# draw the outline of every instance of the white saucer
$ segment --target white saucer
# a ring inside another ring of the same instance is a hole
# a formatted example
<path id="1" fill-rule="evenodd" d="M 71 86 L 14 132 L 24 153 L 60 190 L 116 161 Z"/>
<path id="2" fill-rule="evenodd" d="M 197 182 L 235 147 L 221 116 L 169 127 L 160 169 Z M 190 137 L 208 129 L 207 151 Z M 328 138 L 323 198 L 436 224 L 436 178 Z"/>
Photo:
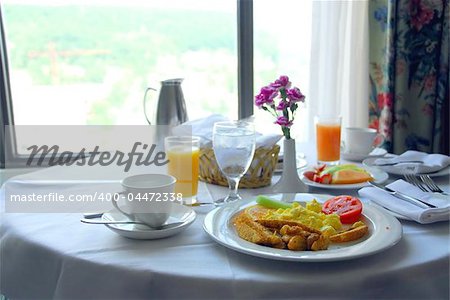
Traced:
<path id="1" fill-rule="evenodd" d="M 345 152 L 345 150 L 341 152 L 341 158 L 345 160 L 352 161 L 361 161 L 367 158 L 376 158 L 381 157 L 387 154 L 386 150 L 382 148 L 375 148 L 368 154 L 362 154 Z"/>
<path id="2" fill-rule="evenodd" d="M 165 238 L 176 234 L 182 231 L 192 224 L 196 218 L 196 213 L 192 208 L 182 205 L 176 205 L 174 204 L 172 213 L 167 222 L 169 223 L 176 222 L 184 222 L 177 226 L 166 229 L 158 230 L 151 229 L 146 226 L 131 224 L 106 224 L 105 226 L 114 232 L 125 237 L 133 239 L 140 239 L 145 240 Z M 128 220 L 128 218 L 114 209 L 102 215 L 102 220 L 109 221 L 123 221 Z"/>

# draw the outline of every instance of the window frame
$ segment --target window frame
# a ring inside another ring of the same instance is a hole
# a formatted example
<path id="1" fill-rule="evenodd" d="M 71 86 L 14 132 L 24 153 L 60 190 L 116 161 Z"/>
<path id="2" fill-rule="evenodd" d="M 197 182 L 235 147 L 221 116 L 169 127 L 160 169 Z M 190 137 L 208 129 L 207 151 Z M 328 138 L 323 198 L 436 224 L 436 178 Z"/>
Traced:
<path id="1" fill-rule="evenodd" d="M 13 155 L 14 159 L 19 156 L 16 151 L 11 146 L 16 143 L 11 140 L 6 142 L 6 135 L 5 131 L 7 125 L 13 125 L 14 123 L 11 94 L 10 89 L 9 74 L 6 44 L 3 22 L 3 17 L 2 8 L 0 5 L 0 105 L 1 109 L 0 118 L 2 125 L 0 129 L 0 168 L 5 168 L 6 162 L 6 157 L 11 157 L 10 154 L 16 153 L 16 155 Z M 12 137 L 14 135 L 8 135 Z M 8 153 L 8 156 L 5 154 Z"/>
<path id="2" fill-rule="evenodd" d="M 253 15 L 253 0 L 237 0 L 237 51 L 238 61 L 237 65 L 238 79 L 238 118 L 241 119 L 249 117 L 253 114 Z M 6 135 L 7 125 L 10 125 L 14 125 L 13 104 L 11 94 L 6 42 L 3 20 L 3 15 L 1 5 L 0 6 L 0 104 L 1 109 L 0 118 L 2 126 L 0 129 L 0 168 L 6 168 L 6 158 L 8 158 L 8 167 L 17 167 L 22 166 L 27 157 L 18 153 L 16 145 L 14 131 Z M 13 131 L 12 126 L 8 128 Z"/>

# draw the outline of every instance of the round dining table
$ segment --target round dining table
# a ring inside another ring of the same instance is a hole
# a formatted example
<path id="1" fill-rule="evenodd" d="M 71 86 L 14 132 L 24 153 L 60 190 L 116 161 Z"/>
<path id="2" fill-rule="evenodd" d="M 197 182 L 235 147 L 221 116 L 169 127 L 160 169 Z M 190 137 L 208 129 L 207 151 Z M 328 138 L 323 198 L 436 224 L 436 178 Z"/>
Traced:
<path id="1" fill-rule="evenodd" d="M 7 213 L 4 209 L 4 199 L 1 199 L 0 258 L 0 293 L 9 299 L 233 299 L 441 299 L 449 299 L 449 257 L 450 251 L 449 222 L 439 222 L 425 225 L 401 219 L 402 236 L 398 243 L 377 253 L 352 259 L 320 262 L 286 261 L 258 257 L 233 250 L 214 241 L 203 229 L 204 218 L 215 207 L 210 205 L 195 208 L 197 216 L 194 222 L 182 232 L 166 238 L 150 240 L 136 240 L 120 236 L 103 225 L 90 225 L 81 223 L 82 213 Z M 210 202 L 227 194 L 228 188 L 200 182 L 199 186 L 198 199 L 203 202 Z M 344 194 L 357 195 L 357 189 L 323 189 L 311 187 L 309 193 L 336 195 Z M 239 190 L 244 199 L 252 199 L 257 195 L 271 193 L 271 186 L 261 188 Z M 434 178 L 445 190 L 449 191 L 449 176 Z M 305 153 L 310 166 L 315 161 L 314 150 L 310 147 Z M 372 205 L 368 199 L 362 199 L 364 205 Z M 273 183 L 280 177 L 275 174 Z M 391 176 L 389 182 L 396 178 Z"/>

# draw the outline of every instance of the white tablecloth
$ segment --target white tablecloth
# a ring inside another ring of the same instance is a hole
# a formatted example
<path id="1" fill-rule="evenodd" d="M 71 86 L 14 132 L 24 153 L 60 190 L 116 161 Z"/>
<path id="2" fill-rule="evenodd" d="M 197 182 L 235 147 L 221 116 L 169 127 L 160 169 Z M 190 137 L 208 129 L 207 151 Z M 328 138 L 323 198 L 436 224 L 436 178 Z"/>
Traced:
<path id="1" fill-rule="evenodd" d="M 320 263 L 285 262 L 258 258 L 230 250 L 214 242 L 202 229 L 202 224 L 208 208 L 197 209 L 198 215 L 193 225 L 180 234 L 166 239 L 146 241 L 131 240 L 120 236 L 100 225 L 88 225 L 80 223 L 80 214 L 2 214 L 0 237 L 0 292 L 12 299 L 48 299 L 52 298 L 77 299 L 114 299 L 169 298 L 174 299 L 229 298 L 291 298 L 296 299 L 325 298 L 342 299 L 385 298 L 449 299 L 449 222 L 424 225 L 402 220 L 403 237 L 397 245 L 379 254 L 348 261 Z M 226 194 L 228 189 L 201 183 L 199 195 L 202 201 L 208 201 Z M 313 193 L 341 194 L 348 193 L 356 195 L 356 191 L 326 190 L 311 189 Z M 270 188 L 242 191 L 245 197 L 269 192 Z M 448 189 L 448 176 L 438 178 L 438 183 Z M 314 159 L 313 155 L 307 154 L 310 161 Z"/>

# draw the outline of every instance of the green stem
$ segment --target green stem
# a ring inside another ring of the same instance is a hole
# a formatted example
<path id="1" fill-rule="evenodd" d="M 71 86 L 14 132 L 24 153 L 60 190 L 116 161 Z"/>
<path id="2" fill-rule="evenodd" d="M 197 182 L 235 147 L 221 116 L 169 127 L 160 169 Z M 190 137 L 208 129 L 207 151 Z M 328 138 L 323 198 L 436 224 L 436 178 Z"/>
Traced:
<path id="1" fill-rule="evenodd" d="M 291 139 L 290 132 L 290 128 L 285 126 L 282 126 L 282 130 L 283 134 L 284 135 L 286 139 Z"/>

